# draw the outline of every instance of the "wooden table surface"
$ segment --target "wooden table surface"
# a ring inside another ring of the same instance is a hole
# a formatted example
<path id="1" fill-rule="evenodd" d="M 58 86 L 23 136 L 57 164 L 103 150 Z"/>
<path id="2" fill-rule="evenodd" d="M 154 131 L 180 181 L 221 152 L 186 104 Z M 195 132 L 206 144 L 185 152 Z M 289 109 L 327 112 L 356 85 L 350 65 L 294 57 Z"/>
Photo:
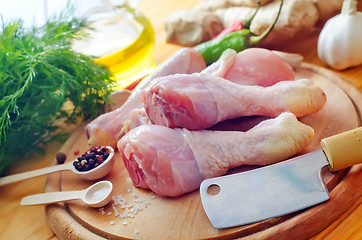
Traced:
<path id="1" fill-rule="evenodd" d="M 7 185 L 0 188 L 0 239 L 8 240 L 22 239 L 26 240 L 35 239 L 58 239 L 48 224 L 45 214 L 44 206 L 29 206 L 25 207 L 19 205 L 20 200 L 25 196 L 43 192 L 46 180 L 46 176 L 39 177 L 20 182 Z M 175 11 L 192 8 L 197 2 L 197 0 L 186 0 L 182 1 L 172 0 L 156 0 L 148 1 L 144 0 L 139 2 L 139 10 L 145 14 L 150 20 L 155 30 L 156 39 L 153 57 L 157 64 L 162 62 L 180 47 L 180 46 L 165 43 L 165 35 L 164 26 L 165 18 Z M 327 228 L 312 238 L 314 239 L 362 239 L 362 198 L 360 198 L 350 209 L 337 220 Z M 311 63 L 322 67 L 329 68 L 321 62 L 317 55 L 317 42 L 319 30 L 315 29 L 309 33 L 294 39 L 287 45 L 276 47 L 274 49 L 302 54 L 305 62 Z M 52 143 L 46 149 L 45 155 L 35 156 L 34 160 L 25 162 L 13 169 L 11 173 L 15 173 L 27 171 L 44 167 L 51 165 L 57 152 L 61 148 L 61 143 Z M 361 66 L 342 71 L 334 71 L 361 90 L 362 90 L 362 66 Z"/>

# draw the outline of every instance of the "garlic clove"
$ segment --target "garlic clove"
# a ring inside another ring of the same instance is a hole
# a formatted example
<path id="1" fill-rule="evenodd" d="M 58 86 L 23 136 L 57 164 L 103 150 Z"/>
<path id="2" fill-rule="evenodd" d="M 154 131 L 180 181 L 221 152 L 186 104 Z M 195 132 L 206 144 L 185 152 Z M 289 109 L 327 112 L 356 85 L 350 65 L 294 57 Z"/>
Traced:
<path id="1" fill-rule="evenodd" d="M 362 24 L 362 12 L 354 11 L 356 6 L 352 1 L 348 0 L 343 3 L 342 12 L 327 21 L 320 34 L 318 41 L 318 55 L 321 60 L 333 68 L 338 70 L 342 70 L 351 67 L 357 66 L 362 64 L 362 31 L 359 29 Z"/>

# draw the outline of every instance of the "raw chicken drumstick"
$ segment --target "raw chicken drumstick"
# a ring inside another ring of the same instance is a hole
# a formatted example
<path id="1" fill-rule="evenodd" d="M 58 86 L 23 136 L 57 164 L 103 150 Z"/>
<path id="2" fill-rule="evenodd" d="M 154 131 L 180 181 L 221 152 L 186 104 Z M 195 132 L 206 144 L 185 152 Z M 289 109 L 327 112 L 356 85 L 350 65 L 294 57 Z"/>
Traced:
<path id="1" fill-rule="evenodd" d="M 130 112 L 127 120 L 123 122 L 123 127 L 120 134 L 122 137 L 132 129 L 142 125 L 152 124 L 144 108 L 142 107 L 143 108 L 138 108 L 131 111 Z"/>
<path id="2" fill-rule="evenodd" d="M 299 117 L 319 111 L 324 105 L 326 101 L 326 97 L 322 89 L 313 84 L 311 80 L 305 79 L 301 79 L 293 81 L 281 81 L 270 87 L 250 86 L 239 85 L 221 78 L 213 76 L 197 73 L 191 74 L 178 74 L 154 79 L 144 91 L 142 97 L 145 109 L 152 123 L 165 126 L 172 128 L 179 127 L 195 130 L 204 129 L 224 120 L 244 116 L 250 116 L 257 115 L 274 117 L 285 111 L 289 111 Z"/>
<path id="3" fill-rule="evenodd" d="M 221 77 L 241 85 L 247 85 L 270 86 L 280 81 L 291 80 L 295 80 L 295 74 L 292 66 L 296 67 L 300 66 L 302 59 L 301 55 L 278 52 L 260 48 L 250 48 L 238 53 L 234 50 L 228 48 L 217 61 L 200 72 L 204 74 Z M 120 136 L 122 136 L 131 129 L 143 124 L 149 124 L 151 123 L 144 109 L 140 108 L 131 111 L 127 120 L 123 123 L 123 127 Z"/>
<path id="4" fill-rule="evenodd" d="M 90 146 L 107 145 L 115 148 L 124 122 L 128 117 L 130 111 L 136 108 L 142 107 L 141 94 L 144 88 L 149 84 L 151 80 L 157 77 L 178 73 L 190 73 L 199 72 L 206 67 L 205 63 L 200 53 L 190 48 L 183 48 L 178 51 L 170 58 L 158 67 L 157 71 L 142 81 L 132 92 L 132 93 L 124 104 L 119 108 L 113 111 L 101 115 L 87 125 L 86 128 L 87 137 L 89 138 L 88 143 Z"/>
<path id="5" fill-rule="evenodd" d="M 185 129 L 173 129 L 157 125 L 142 125 L 132 130 L 119 140 L 117 145 L 130 176 L 135 186 L 150 189 L 161 196 L 178 196 L 198 188 L 203 179 L 224 175 L 228 170 L 245 164 L 250 165 L 265 165 L 275 163 L 286 159 L 297 153 L 311 143 L 314 133 L 312 128 L 298 121 L 292 113 L 286 112 L 276 118 L 265 120 L 246 132 L 230 131 L 212 131 L 208 130 L 192 131 Z"/>
<path id="6" fill-rule="evenodd" d="M 220 77 L 241 85 L 256 85 L 265 87 L 267 86 L 271 86 L 280 81 L 293 80 L 295 79 L 295 73 L 291 65 L 298 65 L 296 58 L 299 59 L 295 54 L 284 53 L 284 58 L 280 56 L 282 53 L 277 53 L 268 49 L 258 48 L 249 48 L 238 53 L 234 50 L 230 49 L 225 50 L 219 59 L 219 60 L 209 66 L 201 72 L 207 75 L 212 75 Z"/>

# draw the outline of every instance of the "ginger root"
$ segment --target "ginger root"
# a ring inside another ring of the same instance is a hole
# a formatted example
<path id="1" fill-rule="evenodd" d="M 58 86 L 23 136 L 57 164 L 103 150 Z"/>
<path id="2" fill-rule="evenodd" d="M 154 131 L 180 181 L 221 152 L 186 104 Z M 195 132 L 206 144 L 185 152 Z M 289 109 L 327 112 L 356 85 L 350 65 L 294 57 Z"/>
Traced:
<path id="1" fill-rule="evenodd" d="M 282 10 L 278 20 L 272 31 L 263 41 L 264 44 L 284 41 L 292 38 L 298 33 L 311 29 L 318 21 L 318 10 L 311 0 L 284 0 L 284 2 Z M 258 35 L 262 33 L 271 23 L 272 19 L 275 19 L 280 2 L 277 0 L 261 7 L 252 22 L 250 28 L 252 32 Z M 215 12 L 222 20 L 225 26 L 227 26 L 240 16 L 246 16 L 246 18 L 255 12 L 254 8 L 240 7 L 233 7 L 231 8 L 216 10 Z"/>
<path id="2" fill-rule="evenodd" d="M 212 38 L 218 34 L 224 28 L 222 23 L 219 17 L 215 13 L 201 10 L 191 9 L 177 12 L 170 16 L 166 21 L 165 27 L 166 29 L 166 38 L 167 42 L 173 43 L 180 44 L 184 46 L 193 46 L 197 44 L 208 40 Z"/>
<path id="3" fill-rule="evenodd" d="M 319 20 L 324 21 L 328 20 L 330 18 L 339 13 L 342 7 L 343 0 L 313 0 L 318 10 L 319 14 Z"/>
<path id="4" fill-rule="evenodd" d="M 257 0 L 200 0 L 200 2 L 196 5 L 194 9 L 202 10 L 207 11 L 214 11 L 221 8 L 226 8 L 238 6 L 257 7 Z M 270 2 L 272 0 L 259 0 L 261 6 L 266 4 Z"/>
<path id="5" fill-rule="evenodd" d="M 200 43 L 211 39 L 224 28 L 228 26 L 236 20 L 246 20 L 255 12 L 256 0 L 199 0 L 199 2 L 193 9 L 180 11 L 173 14 L 166 20 L 166 25 L 167 41 L 185 46 L 194 46 Z M 263 40 L 263 44 L 268 44 L 277 42 L 282 43 L 289 40 L 298 34 L 306 31 L 310 31 L 319 21 L 325 21 L 340 11 L 342 1 L 338 0 L 284 0 L 282 11 L 274 28 L 268 36 Z M 262 32 L 272 23 L 276 16 L 280 4 L 280 0 L 261 0 L 261 7 L 252 22 L 250 28 L 253 33 L 258 34 Z"/>

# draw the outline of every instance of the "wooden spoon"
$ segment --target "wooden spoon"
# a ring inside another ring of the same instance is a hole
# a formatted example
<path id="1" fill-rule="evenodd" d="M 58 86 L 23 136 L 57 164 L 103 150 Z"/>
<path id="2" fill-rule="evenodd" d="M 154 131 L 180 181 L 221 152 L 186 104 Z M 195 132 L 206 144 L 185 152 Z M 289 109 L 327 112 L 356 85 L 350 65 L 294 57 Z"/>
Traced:
<path id="1" fill-rule="evenodd" d="M 53 166 L 40 169 L 22 173 L 12 175 L 0 178 L 0 186 L 11 183 L 30 178 L 59 171 L 70 170 L 81 177 L 81 178 L 89 180 L 93 180 L 101 178 L 105 176 L 109 173 L 112 168 L 114 164 L 114 149 L 108 145 L 107 147 L 109 151 L 109 155 L 103 163 L 96 167 L 90 170 L 86 171 L 78 171 L 73 165 L 73 161 L 60 165 Z"/>
<path id="2" fill-rule="evenodd" d="M 31 205 L 48 204 L 70 200 L 81 199 L 83 202 L 92 207 L 100 207 L 104 206 L 110 202 L 112 198 L 113 186 L 110 181 L 100 181 L 83 190 L 77 191 L 50 192 L 32 195 L 23 198 L 20 203 L 22 205 Z"/>

